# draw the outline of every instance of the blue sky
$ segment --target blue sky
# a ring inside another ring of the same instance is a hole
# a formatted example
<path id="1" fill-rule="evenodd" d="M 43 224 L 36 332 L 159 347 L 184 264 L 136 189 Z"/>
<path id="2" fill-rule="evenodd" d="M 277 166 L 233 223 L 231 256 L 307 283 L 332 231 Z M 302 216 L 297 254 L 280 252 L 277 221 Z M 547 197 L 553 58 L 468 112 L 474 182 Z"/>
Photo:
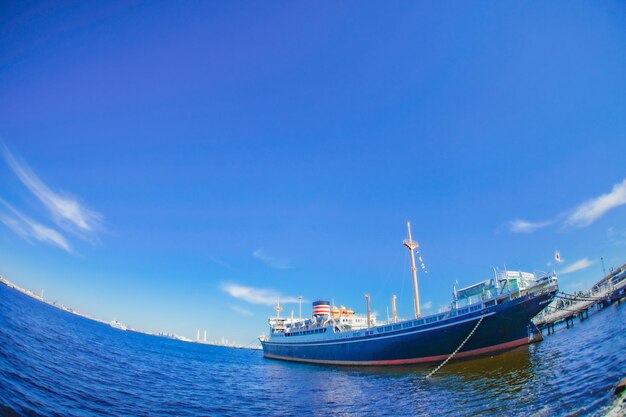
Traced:
<path id="1" fill-rule="evenodd" d="M 282 296 L 287 314 L 300 294 L 305 299 L 304 314 L 310 313 L 309 301 L 320 298 L 363 311 L 365 292 L 371 293 L 373 309 L 383 317 L 392 295 L 397 294 L 399 314 L 411 316 L 411 282 L 407 250 L 401 246 L 409 219 L 429 273 L 419 277 L 422 309 L 433 312 L 449 303 L 453 284 L 468 285 L 490 276 L 492 266 L 550 271 L 556 249 L 565 261 L 556 267 L 563 290 L 583 290 L 602 276 L 601 256 L 608 268 L 626 263 L 626 171 L 621 157 L 626 154 L 626 11 L 620 2 L 553 2 L 549 3 L 467 2 L 448 3 L 280 2 L 267 4 L 190 2 L 116 3 L 10 2 L 2 5 L 0 63 L 0 275 L 33 290 L 45 289 L 45 296 L 107 320 L 116 319 L 145 330 L 174 332 L 191 337 L 205 328 L 211 341 L 226 338 L 245 344 L 264 331 L 276 296 Z"/>

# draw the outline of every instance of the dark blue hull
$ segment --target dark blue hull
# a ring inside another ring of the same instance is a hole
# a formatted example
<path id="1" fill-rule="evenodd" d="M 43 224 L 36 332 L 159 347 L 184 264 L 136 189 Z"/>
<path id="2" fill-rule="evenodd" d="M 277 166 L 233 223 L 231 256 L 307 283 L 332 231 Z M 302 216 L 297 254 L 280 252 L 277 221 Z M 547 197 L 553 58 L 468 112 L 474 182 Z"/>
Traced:
<path id="1" fill-rule="evenodd" d="M 350 365 L 386 365 L 433 362 L 444 360 L 461 345 L 475 327 L 475 332 L 455 356 L 455 358 L 469 357 L 520 346 L 531 342 L 530 320 L 551 302 L 556 291 L 538 295 L 522 297 L 487 307 L 478 306 L 472 311 L 452 317 L 434 316 L 356 331 L 335 333 L 332 327 L 328 327 L 325 332 L 316 335 L 291 337 L 275 336 L 262 343 L 265 357 L 277 359 L 305 362 Z M 476 327 L 482 316 L 482 322 Z"/>

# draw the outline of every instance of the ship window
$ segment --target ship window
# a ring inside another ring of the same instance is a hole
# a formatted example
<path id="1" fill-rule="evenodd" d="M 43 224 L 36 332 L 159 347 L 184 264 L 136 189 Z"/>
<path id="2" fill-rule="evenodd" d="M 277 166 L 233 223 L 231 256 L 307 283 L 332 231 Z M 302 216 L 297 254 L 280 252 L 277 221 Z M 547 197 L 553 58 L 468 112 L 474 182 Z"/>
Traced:
<path id="1" fill-rule="evenodd" d="M 387 326 L 383 329 L 386 331 L 390 331 L 392 330 L 392 326 Z"/>
<path id="2" fill-rule="evenodd" d="M 394 325 L 393 328 L 395 330 L 397 330 L 401 328 L 401 325 L 397 324 L 399 325 Z"/>
<path id="3" fill-rule="evenodd" d="M 381 327 L 378 327 L 377 330 L 377 332 L 381 333 L 385 330 Z"/>
<path id="4" fill-rule="evenodd" d="M 407 328 L 411 327 L 411 323 L 409 322 L 405 322 L 407 323 L 403 323 L 402 326 L 403 328 Z"/>

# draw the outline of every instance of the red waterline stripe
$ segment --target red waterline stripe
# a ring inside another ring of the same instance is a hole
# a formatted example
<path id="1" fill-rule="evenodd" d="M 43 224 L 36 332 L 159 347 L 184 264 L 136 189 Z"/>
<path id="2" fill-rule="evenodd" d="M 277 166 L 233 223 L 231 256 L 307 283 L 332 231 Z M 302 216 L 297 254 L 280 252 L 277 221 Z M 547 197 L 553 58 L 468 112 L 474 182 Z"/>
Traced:
<path id="1" fill-rule="evenodd" d="M 343 361 L 327 360 L 305 359 L 289 357 L 264 353 L 264 357 L 290 361 L 314 363 L 340 365 L 397 365 L 436 362 L 445 360 L 450 354 L 416 358 L 391 360 L 371 361 Z M 510 349 L 527 344 L 529 344 L 528 338 L 524 337 L 513 341 L 491 346 L 457 353 L 454 358 L 463 358 L 497 351 Z"/>

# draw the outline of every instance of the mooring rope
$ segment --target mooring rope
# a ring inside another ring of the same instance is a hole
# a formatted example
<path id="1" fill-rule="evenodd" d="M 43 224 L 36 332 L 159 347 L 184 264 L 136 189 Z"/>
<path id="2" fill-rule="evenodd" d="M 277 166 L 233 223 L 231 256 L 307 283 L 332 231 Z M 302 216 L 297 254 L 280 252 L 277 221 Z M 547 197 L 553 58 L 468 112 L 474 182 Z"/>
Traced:
<path id="1" fill-rule="evenodd" d="M 452 357 L 456 355 L 456 354 L 464 345 L 474 333 L 482 322 L 485 316 L 481 316 L 479 320 L 475 326 L 465 339 L 450 356 L 443 361 L 440 365 L 427 375 L 427 378 L 429 378 L 434 374 L 440 370 Z"/>
<path id="2" fill-rule="evenodd" d="M 249 343 L 243 346 L 239 346 L 238 349 L 245 349 L 251 346 L 252 344 L 257 343 L 260 345 L 260 342 L 258 338 L 256 338 Z M 254 349 L 252 350 L 256 350 L 258 349 Z"/>

